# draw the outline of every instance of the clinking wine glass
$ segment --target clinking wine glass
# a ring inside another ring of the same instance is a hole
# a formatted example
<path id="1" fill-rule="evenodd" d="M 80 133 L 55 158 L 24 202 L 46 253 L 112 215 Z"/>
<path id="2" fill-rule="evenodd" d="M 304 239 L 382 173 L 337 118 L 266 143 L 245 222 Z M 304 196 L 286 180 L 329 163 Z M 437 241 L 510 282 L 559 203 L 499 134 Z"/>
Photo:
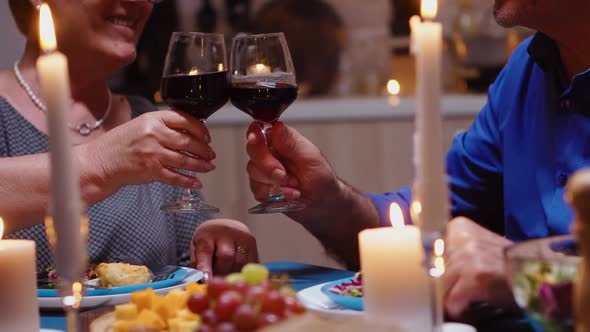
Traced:
<path id="1" fill-rule="evenodd" d="M 224 38 L 221 34 L 190 32 L 174 32 L 171 37 L 164 67 L 161 84 L 161 92 L 163 100 L 173 109 L 185 112 L 193 116 L 203 122 L 226 103 L 229 98 L 229 82 Z M 163 205 L 160 209 L 170 212 L 190 212 L 201 211 L 214 213 L 219 212 L 218 208 L 202 202 L 197 189 L 186 189 L 177 201 Z M 186 171 L 190 176 L 194 176 L 194 172 Z"/>
<path id="2" fill-rule="evenodd" d="M 271 150 L 270 133 L 273 124 L 278 120 L 280 116 L 297 97 L 297 86 L 295 73 L 289 50 L 283 33 L 269 33 L 265 34 L 238 36 L 233 39 L 231 55 L 231 85 L 230 100 L 234 106 L 251 116 L 260 127 L 266 139 L 267 146 Z M 251 214 L 260 214 L 286 212 L 299 210 L 305 207 L 303 203 L 285 198 L 278 185 L 273 185 L 270 190 L 268 199 L 260 204 L 248 210 Z"/>

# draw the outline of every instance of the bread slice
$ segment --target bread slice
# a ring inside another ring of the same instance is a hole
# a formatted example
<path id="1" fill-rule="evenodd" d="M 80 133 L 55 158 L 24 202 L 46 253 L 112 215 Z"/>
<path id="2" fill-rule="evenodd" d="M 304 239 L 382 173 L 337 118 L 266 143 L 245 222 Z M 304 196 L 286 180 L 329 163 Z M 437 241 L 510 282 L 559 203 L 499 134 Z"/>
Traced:
<path id="1" fill-rule="evenodd" d="M 116 287 L 139 284 L 148 283 L 152 281 L 152 275 L 149 269 L 145 266 L 132 265 L 127 263 L 101 263 L 96 268 L 96 272 L 100 279 L 99 283 L 101 287 Z"/>

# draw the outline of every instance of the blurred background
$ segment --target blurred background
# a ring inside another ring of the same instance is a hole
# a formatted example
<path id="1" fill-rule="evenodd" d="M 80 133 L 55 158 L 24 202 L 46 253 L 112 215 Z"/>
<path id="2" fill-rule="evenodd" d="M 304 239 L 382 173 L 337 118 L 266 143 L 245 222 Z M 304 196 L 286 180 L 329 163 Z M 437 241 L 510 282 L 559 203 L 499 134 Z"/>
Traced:
<path id="1" fill-rule="evenodd" d="M 419 12 L 419 0 L 166 0 L 156 6 L 138 46 L 139 50 L 136 61 L 112 78 L 111 85 L 115 91 L 143 96 L 158 103 L 161 73 L 170 35 L 174 31 L 195 31 L 224 33 L 230 51 L 231 37 L 241 32 L 256 33 L 281 31 L 285 33 L 296 69 L 300 96 L 281 119 L 300 131 L 316 144 L 328 158 L 339 176 L 363 191 L 376 192 L 391 190 L 410 184 L 413 176 L 412 153 L 414 73 L 414 58 L 409 52 L 409 18 Z M 457 132 L 468 127 L 485 102 L 485 92 L 507 60 L 514 47 L 533 32 L 525 29 L 504 29 L 495 24 L 492 14 L 493 0 L 439 0 L 438 20 L 444 24 L 444 94 L 442 108 L 445 139 L 443 143 L 446 149 Z M 223 211 L 219 216 L 237 219 L 248 224 L 257 237 L 262 261 L 279 260 L 299 261 L 331 266 L 339 266 L 303 228 L 281 215 L 250 215 L 245 211 L 254 204 L 246 174 L 245 134 L 250 118 L 228 104 L 207 121 L 217 154 L 217 170 L 201 177 L 205 185 L 203 191 L 208 200 Z M 0 1 L 0 45 L 11 45 L 0 52 L 0 68 L 10 68 L 22 52 L 24 42 L 14 24 L 6 1 Z"/>

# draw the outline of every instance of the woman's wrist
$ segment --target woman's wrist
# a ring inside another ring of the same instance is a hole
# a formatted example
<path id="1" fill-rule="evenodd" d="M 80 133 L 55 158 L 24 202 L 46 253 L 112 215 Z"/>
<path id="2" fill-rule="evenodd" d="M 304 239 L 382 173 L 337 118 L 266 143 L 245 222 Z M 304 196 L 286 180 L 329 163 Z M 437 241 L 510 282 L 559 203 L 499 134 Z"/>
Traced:
<path id="1" fill-rule="evenodd" d="M 89 144 L 82 144 L 75 147 L 74 152 L 77 163 L 80 180 L 80 190 L 83 202 L 88 205 L 90 205 L 100 201 L 107 197 L 111 191 L 108 187 L 108 176 L 103 168 L 102 163 L 93 151 L 89 148 Z"/>

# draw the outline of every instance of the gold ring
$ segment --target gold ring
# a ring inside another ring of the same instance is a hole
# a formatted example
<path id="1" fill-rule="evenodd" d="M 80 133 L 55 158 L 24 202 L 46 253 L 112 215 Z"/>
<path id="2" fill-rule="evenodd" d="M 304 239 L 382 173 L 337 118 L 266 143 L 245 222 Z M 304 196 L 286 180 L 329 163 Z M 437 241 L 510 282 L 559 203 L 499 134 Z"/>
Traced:
<path id="1" fill-rule="evenodd" d="M 248 250 L 244 247 L 239 245 L 237 246 L 236 247 L 236 252 L 246 255 L 248 254 Z"/>

